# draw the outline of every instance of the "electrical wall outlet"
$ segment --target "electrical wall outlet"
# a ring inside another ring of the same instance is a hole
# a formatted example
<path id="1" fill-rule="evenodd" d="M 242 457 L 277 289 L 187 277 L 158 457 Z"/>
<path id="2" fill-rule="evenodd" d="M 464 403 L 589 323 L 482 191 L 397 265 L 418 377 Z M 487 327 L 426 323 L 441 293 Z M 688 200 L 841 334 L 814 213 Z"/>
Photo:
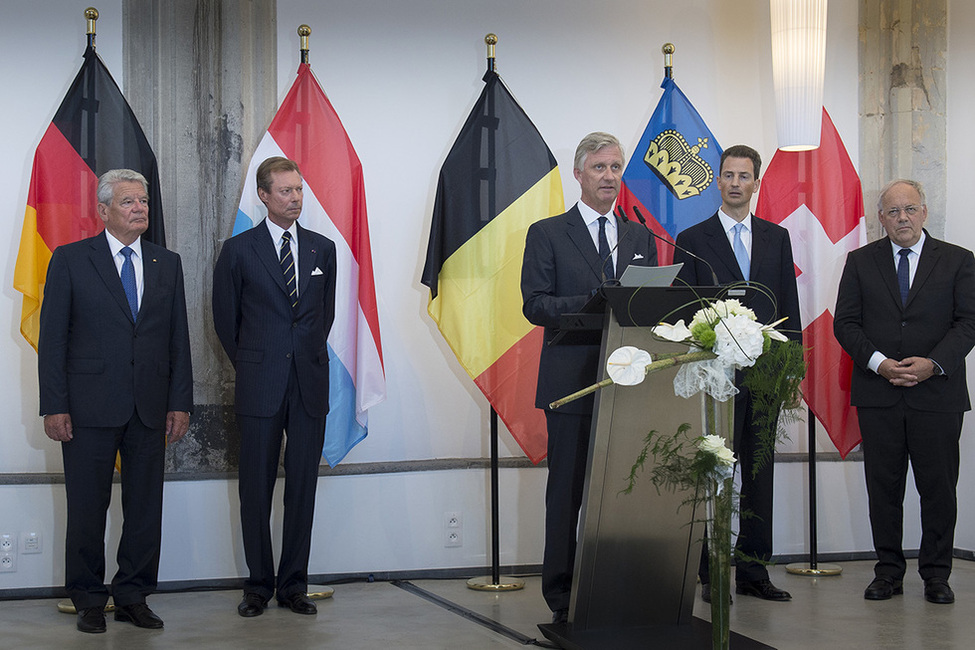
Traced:
<path id="1" fill-rule="evenodd" d="M 10 533 L 0 533 L 0 553 L 15 553 L 17 549 L 16 544 L 17 535 Z"/>
<path id="2" fill-rule="evenodd" d="M 448 511 L 444 513 L 444 527 L 448 529 L 461 529 L 463 526 L 462 516 L 460 512 L 452 511 Z"/>
<path id="3" fill-rule="evenodd" d="M 20 552 L 23 554 L 37 554 L 42 552 L 42 537 L 40 531 L 29 531 L 21 533 L 21 537 Z"/>
<path id="4" fill-rule="evenodd" d="M 463 526 L 462 514 L 458 511 L 445 511 L 443 520 L 444 524 L 443 528 L 444 532 L 444 546 L 448 548 L 463 546 L 463 536 L 462 532 Z"/>
<path id="5" fill-rule="evenodd" d="M 16 556 L 12 553 L 0 553 L 0 572 L 16 572 Z"/>
<path id="6" fill-rule="evenodd" d="M 450 528 L 445 530 L 444 546 L 448 548 L 457 547 L 461 547 L 463 544 L 463 537 L 460 529 Z"/>

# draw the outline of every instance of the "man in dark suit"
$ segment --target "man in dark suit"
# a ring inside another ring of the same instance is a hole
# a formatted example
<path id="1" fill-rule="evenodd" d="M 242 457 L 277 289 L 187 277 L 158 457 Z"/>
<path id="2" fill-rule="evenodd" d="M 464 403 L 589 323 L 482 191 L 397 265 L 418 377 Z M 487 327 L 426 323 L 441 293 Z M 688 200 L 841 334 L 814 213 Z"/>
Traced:
<path id="1" fill-rule="evenodd" d="M 959 469 L 959 441 L 964 411 L 971 409 L 966 380 L 965 357 L 975 344 L 975 259 L 970 251 L 934 238 L 922 229 L 928 215 L 922 187 L 915 181 L 899 180 L 889 183 L 880 194 L 878 217 L 888 236 L 849 253 L 840 283 L 834 321 L 834 335 L 853 360 L 851 404 L 858 408 L 871 527 L 877 558 L 875 577 L 863 594 L 867 600 L 885 600 L 902 593 L 906 564 L 902 546 L 903 506 L 908 460 L 911 465 L 920 499 L 922 530 L 918 567 L 927 601 L 944 604 L 955 602 L 948 580 L 952 565 L 953 538 L 957 512 L 956 487 Z"/>
<path id="2" fill-rule="evenodd" d="M 47 436 L 62 443 L 67 509 L 65 560 L 66 589 L 78 613 L 77 628 L 84 632 L 105 632 L 104 612 L 109 593 L 105 585 L 104 541 L 106 515 L 110 502 L 116 453 L 121 459 L 123 528 L 118 551 L 118 568 L 110 589 L 116 606 L 115 619 L 147 628 L 163 628 L 163 621 L 148 608 L 145 597 L 156 589 L 160 550 L 165 443 L 178 441 L 187 431 L 192 403 L 192 373 L 182 269 L 179 255 L 139 238 L 148 227 L 149 211 L 147 181 L 140 173 L 125 169 L 108 171 L 99 178 L 97 211 L 106 228 L 102 234 L 56 248 L 49 264 L 40 319 L 38 350 L 40 408 Z"/>
<path id="3" fill-rule="evenodd" d="M 720 285 L 749 281 L 770 291 L 776 302 L 760 292 L 749 293 L 744 301 L 756 314 L 759 321 L 767 324 L 784 317 L 788 318 L 779 328 L 795 340 L 801 340 L 798 294 L 790 239 L 787 229 L 755 217 L 750 211 L 751 197 L 759 190 L 761 161 L 758 151 L 744 145 L 735 145 L 722 153 L 717 181 L 723 203 L 716 214 L 706 220 L 679 233 L 673 262 L 685 264 L 677 278 L 692 286 L 713 285 L 712 269 Z M 772 585 L 765 563 L 772 557 L 772 534 L 773 464 L 770 458 L 753 477 L 754 456 L 759 442 L 759 430 L 753 421 L 752 402 L 749 392 L 737 381 L 739 390 L 734 403 L 734 447 L 741 471 L 741 508 L 748 515 L 739 518 L 739 530 L 736 547 L 736 593 L 776 601 L 789 601 L 792 595 Z M 710 602 L 708 555 L 705 548 L 699 573 L 703 600 Z M 691 257 L 681 249 L 695 253 L 699 258 Z"/>
<path id="4" fill-rule="evenodd" d="M 264 161 L 257 170 L 258 196 L 268 209 L 268 217 L 262 223 L 226 241 L 214 268 L 212 301 L 215 330 L 236 371 L 235 408 L 240 431 L 239 490 L 244 551 L 249 571 L 238 613 L 245 618 L 260 615 L 275 592 L 278 604 L 300 614 L 317 614 L 317 607 L 307 596 L 307 574 L 319 464 L 323 447 L 325 420 L 328 412 L 329 374 L 327 339 L 333 321 L 336 272 L 335 244 L 329 239 L 296 224 L 302 208 L 302 179 L 296 162 L 275 156 Z M 283 464 L 286 476 L 282 549 L 276 580 L 269 521 L 283 433 L 288 434 Z"/>
<path id="5" fill-rule="evenodd" d="M 611 212 L 620 188 L 625 157 L 616 137 L 598 132 L 587 135 L 575 150 L 574 175 L 581 185 L 582 199 L 566 213 L 534 223 L 528 230 L 522 274 L 523 313 L 531 323 L 545 327 L 535 406 L 545 409 L 548 435 L 548 477 L 546 491 L 545 546 L 543 561 L 543 595 L 554 614 L 553 623 L 567 620 L 576 544 L 576 531 L 582 499 L 594 401 L 591 395 L 552 411 L 547 404 L 600 380 L 599 345 L 548 345 L 558 330 L 560 315 L 579 311 L 604 282 L 616 279 L 628 265 L 655 266 L 657 252 L 649 232 L 644 226 L 616 218 Z"/>

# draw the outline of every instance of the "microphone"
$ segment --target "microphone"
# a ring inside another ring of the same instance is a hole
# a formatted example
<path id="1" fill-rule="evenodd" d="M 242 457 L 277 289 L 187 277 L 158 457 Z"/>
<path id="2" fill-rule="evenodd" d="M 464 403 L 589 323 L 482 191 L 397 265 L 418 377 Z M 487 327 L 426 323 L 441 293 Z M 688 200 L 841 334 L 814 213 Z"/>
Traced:
<path id="1" fill-rule="evenodd" d="M 708 261 L 694 253 L 659 235 L 650 227 L 647 225 L 646 221 L 638 207 L 634 204 L 633 210 L 642 225 L 646 227 L 653 237 L 666 243 L 676 249 L 701 262 L 707 266 L 711 272 L 713 285 L 720 286 L 716 273 L 713 267 Z"/>

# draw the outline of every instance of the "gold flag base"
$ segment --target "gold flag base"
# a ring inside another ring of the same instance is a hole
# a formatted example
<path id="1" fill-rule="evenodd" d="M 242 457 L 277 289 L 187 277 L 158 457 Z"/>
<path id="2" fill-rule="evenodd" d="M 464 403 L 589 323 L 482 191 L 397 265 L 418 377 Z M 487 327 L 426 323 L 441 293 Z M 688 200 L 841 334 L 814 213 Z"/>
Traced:
<path id="1" fill-rule="evenodd" d="M 308 585 L 308 590 L 307 594 L 310 600 L 321 600 L 331 598 L 334 594 L 334 589 L 331 587 L 320 585 Z"/>
<path id="2" fill-rule="evenodd" d="M 467 581 L 467 588 L 482 591 L 511 591 L 523 589 L 525 585 L 524 580 L 517 578 L 504 576 L 500 576 L 498 582 L 494 584 L 492 576 L 484 576 L 482 577 L 472 578 Z"/>
<path id="3" fill-rule="evenodd" d="M 831 564 L 817 564 L 816 568 L 812 568 L 810 563 L 791 563 L 786 566 L 787 572 L 791 574 L 813 576 L 831 576 L 842 574 L 842 569 L 839 565 Z"/>
<path id="4" fill-rule="evenodd" d="M 73 615 L 78 613 L 73 603 L 69 598 L 58 602 L 57 607 L 59 612 Z M 114 600 L 110 597 L 104 609 L 105 612 L 113 612 L 115 608 Z"/>

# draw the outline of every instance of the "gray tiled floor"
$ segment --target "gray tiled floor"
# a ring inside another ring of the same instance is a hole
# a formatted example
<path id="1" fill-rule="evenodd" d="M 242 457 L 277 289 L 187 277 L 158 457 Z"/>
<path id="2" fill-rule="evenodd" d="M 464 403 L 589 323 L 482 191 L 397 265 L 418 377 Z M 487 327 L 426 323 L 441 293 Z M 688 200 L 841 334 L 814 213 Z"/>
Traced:
<path id="1" fill-rule="evenodd" d="M 518 648 L 533 640 L 546 644 L 535 624 L 548 621 L 550 616 L 541 598 L 538 577 L 528 577 L 524 591 L 491 593 L 468 590 L 464 580 L 418 580 L 411 583 L 455 605 L 450 610 L 390 583 L 359 583 L 335 585 L 335 598 L 319 602 L 319 615 L 310 618 L 274 607 L 255 619 L 241 619 L 234 610 L 241 594 L 236 591 L 198 592 L 154 595 L 149 603 L 167 623 L 164 631 L 145 631 L 109 618 L 107 634 L 89 636 L 75 631 L 73 616 L 58 613 L 55 600 L 0 601 L 0 637 L 3 647 L 36 650 L 51 648 L 208 648 L 218 649 L 327 647 L 371 650 L 392 647 L 403 650 Z M 975 647 L 975 563 L 957 560 L 951 582 L 959 602 L 949 606 L 929 604 L 923 600 L 921 582 L 911 567 L 903 595 L 886 602 L 865 602 L 861 592 L 872 576 L 872 562 L 844 562 L 842 576 L 811 578 L 788 574 L 783 567 L 772 567 L 773 582 L 794 594 L 792 603 L 773 603 L 737 596 L 731 611 L 731 629 L 781 649 L 829 648 L 913 650 L 964 649 Z M 480 624 L 466 611 L 497 623 L 510 634 Z M 706 605 L 698 599 L 694 614 L 706 619 L 710 616 Z"/>

